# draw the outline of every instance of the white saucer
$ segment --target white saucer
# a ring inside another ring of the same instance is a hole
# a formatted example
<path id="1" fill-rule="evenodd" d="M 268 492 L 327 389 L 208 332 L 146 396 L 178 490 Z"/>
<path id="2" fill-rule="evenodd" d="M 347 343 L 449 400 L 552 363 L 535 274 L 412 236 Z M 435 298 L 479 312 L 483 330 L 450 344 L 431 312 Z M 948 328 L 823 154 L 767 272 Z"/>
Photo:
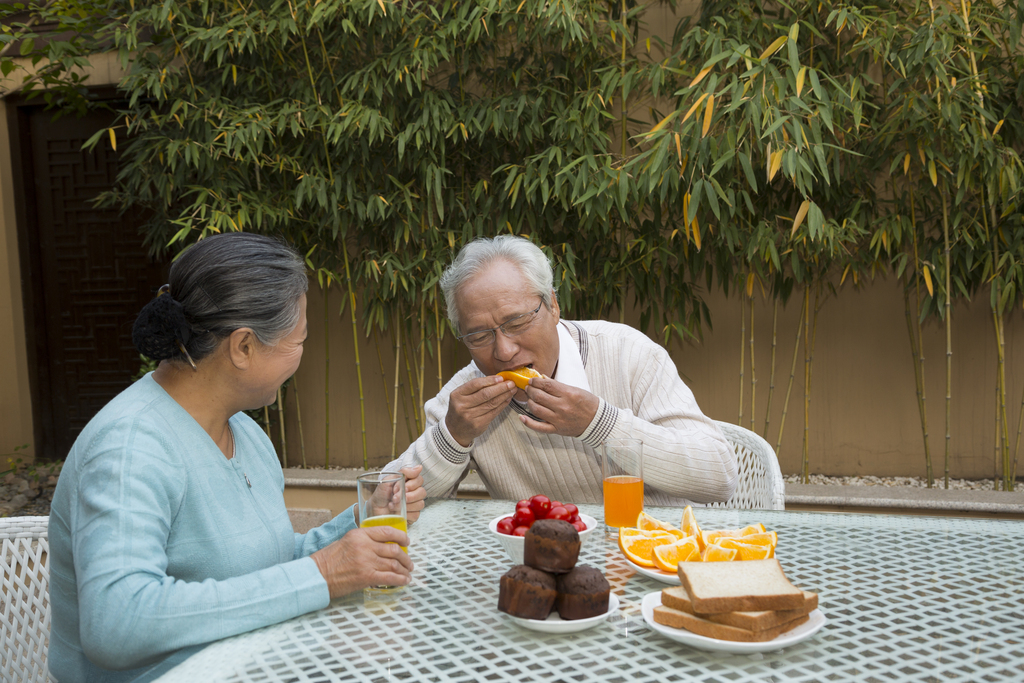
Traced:
<path id="1" fill-rule="evenodd" d="M 502 613 L 506 617 L 521 627 L 540 632 L 560 634 L 579 632 L 597 625 L 619 609 L 619 599 L 615 593 L 609 593 L 609 607 L 606 613 L 591 618 L 575 620 L 562 620 L 555 611 L 545 620 L 525 619 Z"/>
<path id="2" fill-rule="evenodd" d="M 676 585 L 680 585 L 681 582 L 677 573 L 671 573 L 665 572 L 657 568 L 649 568 L 638 565 L 627 558 L 624 558 L 627 563 L 633 570 L 642 575 L 667 584 Z"/>
<path id="3" fill-rule="evenodd" d="M 677 629 L 656 623 L 653 618 L 654 608 L 661 605 L 661 591 L 646 594 L 641 605 L 642 614 L 645 621 L 652 630 L 670 639 L 701 650 L 716 651 L 739 654 L 748 654 L 772 651 L 794 645 L 813 637 L 828 621 L 819 609 L 812 610 L 808 621 L 770 641 L 762 642 L 742 642 L 726 641 L 702 636 L 683 629 Z"/>

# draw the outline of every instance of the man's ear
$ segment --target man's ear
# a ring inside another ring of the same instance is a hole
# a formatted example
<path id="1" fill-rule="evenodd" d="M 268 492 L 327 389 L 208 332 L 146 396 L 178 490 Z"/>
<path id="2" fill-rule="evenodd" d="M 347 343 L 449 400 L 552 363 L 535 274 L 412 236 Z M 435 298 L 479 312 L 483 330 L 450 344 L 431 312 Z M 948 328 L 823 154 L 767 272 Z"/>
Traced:
<path id="1" fill-rule="evenodd" d="M 558 304 L 557 296 L 554 290 L 552 290 L 551 295 L 551 311 L 555 319 L 556 325 L 560 319 L 560 310 Z"/>
<path id="2" fill-rule="evenodd" d="M 240 370 L 247 370 L 251 365 L 256 352 L 256 347 L 257 341 L 253 332 L 250 328 L 239 328 L 231 333 L 228 339 L 227 349 L 230 360 L 235 367 Z"/>

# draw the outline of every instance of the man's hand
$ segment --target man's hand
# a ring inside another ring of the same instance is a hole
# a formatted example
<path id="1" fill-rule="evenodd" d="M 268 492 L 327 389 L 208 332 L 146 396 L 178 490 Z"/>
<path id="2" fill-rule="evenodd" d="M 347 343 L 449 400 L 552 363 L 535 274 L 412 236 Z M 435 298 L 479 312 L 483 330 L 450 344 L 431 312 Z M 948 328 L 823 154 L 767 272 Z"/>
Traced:
<path id="1" fill-rule="evenodd" d="M 406 476 L 406 501 L 407 519 L 410 523 L 416 521 L 425 506 L 426 490 L 424 487 L 424 479 L 422 475 L 423 465 L 417 465 L 415 466 L 406 467 L 399 470 Z"/>
<path id="2" fill-rule="evenodd" d="M 482 434 L 490 424 L 508 405 L 516 391 L 515 383 L 496 376 L 490 376 L 471 380 L 454 390 L 450 396 L 448 409 L 445 420 L 448 430 L 458 443 L 465 447 L 469 446 L 475 438 Z"/>
<path id="3" fill-rule="evenodd" d="M 410 583 L 413 563 L 401 546 L 408 546 L 409 540 L 406 534 L 390 527 L 379 526 L 351 530 L 339 540 L 311 555 L 328 584 L 331 599 L 368 587 L 377 585 L 400 586 Z"/>
<path id="4" fill-rule="evenodd" d="M 561 383 L 549 378 L 532 378 L 526 390 L 528 399 L 527 406 L 529 412 L 545 422 L 539 422 L 523 415 L 519 416 L 523 423 L 529 428 L 542 433 L 576 437 L 580 436 L 593 420 L 600 404 L 598 397 L 587 391 Z"/>

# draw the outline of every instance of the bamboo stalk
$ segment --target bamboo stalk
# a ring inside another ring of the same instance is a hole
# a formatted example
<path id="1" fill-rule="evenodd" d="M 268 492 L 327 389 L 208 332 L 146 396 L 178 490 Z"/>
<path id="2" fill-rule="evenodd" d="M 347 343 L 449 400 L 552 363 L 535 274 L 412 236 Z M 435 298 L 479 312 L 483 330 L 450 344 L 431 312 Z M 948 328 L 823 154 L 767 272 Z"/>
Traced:
<path id="1" fill-rule="evenodd" d="M 1011 468 L 1011 479 L 1015 485 L 1016 479 L 1016 470 L 1018 459 L 1019 448 L 1021 442 L 1022 428 L 1024 428 L 1024 391 L 1022 391 L 1021 407 L 1018 419 L 1018 428 L 1015 441 L 1012 470 Z"/>
<path id="2" fill-rule="evenodd" d="M 391 457 L 392 461 L 397 455 L 397 425 L 398 421 L 397 410 L 397 398 L 399 394 L 400 373 L 401 363 L 400 349 L 401 345 L 401 325 L 396 323 L 395 328 L 396 341 L 395 342 L 395 376 L 394 387 L 396 399 L 395 413 L 392 418 L 392 434 Z"/>
<path id="3" fill-rule="evenodd" d="M 919 409 L 921 418 L 926 464 L 927 486 L 931 489 L 934 485 L 933 463 L 931 457 L 927 421 L 927 409 L 925 375 L 925 358 L 923 348 L 923 331 L 920 312 L 921 304 L 920 277 L 915 276 L 914 280 L 915 292 L 915 311 L 917 358 L 914 360 L 915 374 L 919 379 L 918 385 L 919 399 Z M 913 186 L 913 175 L 911 174 L 910 192 L 911 206 L 911 216 L 915 270 L 919 260 L 916 217 L 916 204 Z M 915 336 L 911 328 L 912 345 Z"/>
<path id="4" fill-rule="evenodd" d="M 303 426 L 301 415 L 301 405 L 299 397 L 299 391 L 297 383 L 297 375 L 293 377 L 293 390 L 294 392 L 300 440 L 300 449 L 302 465 L 303 469 L 307 468 Z"/>
<path id="5" fill-rule="evenodd" d="M 1000 462 L 1001 450 L 1000 445 L 1002 437 L 999 416 L 999 401 L 998 370 L 997 372 L 997 379 L 994 394 L 994 428 L 993 473 L 993 490 L 1000 490 L 1002 482 L 1001 464 Z"/>
<path id="6" fill-rule="evenodd" d="M 341 241 L 347 286 L 350 302 L 350 314 L 352 326 L 354 355 L 359 395 L 363 465 L 364 469 L 369 469 L 366 426 L 365 401 L 361 368 L 361 362 L 359 350 L 358 327 L 356 312 L 356 297 L 352 281 L 347 250 L 347 242 L 343 235 Z"/>
<path id="7" fill-rule="evenodd" d="M 945 314 L 946 350 L 946 389 L 945 422 L 946 427 L 944 461 L 944 488 L 949 489 L 949 468 L 951 441 L 950 427 L 951 419 L 951 387 L 952 365 L 951 322 L 950 318 L 951 310 L 950 300 L 951 292 L 949 225 L 948 209 L 945 184 L 941 191 L 944 242 L 945 272 L 945 301 L 944 306 Z"/>
<path id="8" fill-rule="evenodd" d="M 777 338 L 778 310 L 779 299 L 775 297 L 773 305 L 773 326 L 771 352 L 771 363 L 769 381 L 769 390 L 765 414 L 765 419 L 762 437 L 767 439 L 770 421 L 771 407 L 775 385 L 776 360 Z"/>
<path id="9" fill-rule="evenodd" d="M 805 285 L 804 305 L 809 314 L 804 316 L 804 370 L 804 424 L 802 448 L 802 460 L 801 471 L 803 484 L 809 483 L 809 456 L 808 451 L 809 417 L 810 371 L 810 328 L 809 285 Z"/>
<path id="10" fill-rule="evenodd" d="M 788 385 L 784 402 L 777 441 L 775 449 L 777 457 L 780 452 L 786 418 L 788 410 L 788 405 L 795 377 L 795 369 L 800 347 L 800 342 L 803 329 L 803 320 L 806 315 L 806 305 L 802 306 L 801 313 L 796 326 L 797 330 Z"/>
<path id="11" fill-rule="evenodd" d="M 756 394 L 756 377 L 755 366 L 754 343 L 754 301 L 752 295 L 748 303 L 750 311 L 750 365 L 751 383 L 750 429 L 754 432 L 755 424 L 755 420 L 756 404 L 755 400 Z"/>
<path id="12" fill-rule="evenodd" d="M 413 416 L 416 420 L 416 434 L 422 434 L 423 428 L 420 424 L 420 408 L 416 401 L 416 382 L 413 381 L 413 362 L 412 358 L 409 354 L 409 339 L 406 339 L 406 345 L 402 346 L 401 353 L 406 359 L 406 373 L 409 383 L 409 389 L 408 393 L 410 398 L 413 402 Z"/>
<path id="13" fill-rule="evenodd" d="M 325 440 L 324 465 L 325 469 L 329 469 L 330 461 L 330 389 L 329 390 L 330 376 L 329 370 L 330 364 L 330 342 L 329 287 L 329 280 L 327 284 L 324 288 L 324 328 L 325 350 L 325 419 L 324 423 L 325 433 Z"/>
<path id="14" fill-rule="evenodd" d="M 746 334 L 744 308 L 744 297 L 741 286 L 739 294 L 741 330 L 740 339 L 740 351 L 739 394 L 739 405 L 737 425 L 742 426 L 743 420 L 743 415 L 745 384 L 744 372 L 745 368 L 745 354 L 746 342 L 745 340 Z"/>
<path id="15" fill-rule="evenodd" d="M 998 410 L 999 425 L 1001 429 L 999 443 L 1002 466 L 1003 490 L 1012 492 L 1014 483 L 1011 478 L 1011 464 L 1009 454 L 1008 423 L 1006 411 L 1006 401 L 1005 352 L 1003 320 L 996 310 L 992 310 L 996 327 L 997 355 L 998 371 L 997 378 L 999 405 Z"/>
<path id="16" fill-rule="evenodd" d="M 809 336 L 805 335 L 805 349 L 809 338 L 810 343 L 807 358 L 805 381 L 805 421 L 804 444 L 804 457 L 805 483 L 809 483 L 809 414 L 810 392 L 813 364 L 813 357 L 816 340 L 816 331 L 818 316 L 821 308 L 819 300 L 821 290 L 820 285 L 815 290 L 815 294 L 811 326 Z M 808 319 L 805 315 L 805 326 Z"/>
<path id="17" fill-rule="evenodd" d="M 281 455 L 282 467 L 287 467 L 287 446 L 284 406 L 284 392 L 280 386 L 277 393 L 279 428 L 281 443 Z"/>
<path id="18" fill-rule="evenodd" d="M 264 430 L 268 438 L 271 438 L 271 433 L 269 413 L 269 406 L 263 406 L 263 412 Z"/>
<path id="19" fill-rule="evenodd" d="M 426 353 L 425 303 L 425 299 L 421 297 L 420 302 L 419 321 L 419 353 L 420 355 L 417 373 L 417 382 L 420 411 L 422 416 L 422 424 L 425 425 L 425 409 L 424 392 Z"/>
<path id="20" fill-rule="evenodd" d="M 927 417 L 924 400 L 924 390 L 922 373 L 924 369 L 918 365 L 918 356 L 924 359 L 919 347 L 922 342 L 919 338 L 915 338 L 914 327 L 911 317 L 909 294 L 909 290 L 904 288 L 905 315 L 911 348 L 912 364 L 914 368 L 917 400 L 924 444 L 928 488 L 932 488 L 933 484 L 931 461 L 928 445 Z"/>
<path id="21" fill-rule="evenodd" d="M 442 344 L 443 334 L 440 322 L 438 292 L 435 284 L 434 293 L 434 300 L 433 304 L 435 325 L 435 330 L 437 337 L 436 357 L 437 361 L 438 394 L 443 388 L 442 349 Z"/>
<path id="22" fill-rule="evenodd" d="M 374 344 L 379 363 L 383 389 L 385 394 L 385 401 L 388 412 L 389 421 L 395 420 L 395 414 L 392 410 L 391 400 L 388 391 L 388 386 L 386 372 L 383 363 L 381 351 L 381 341 L 379 333 L 378 336 L 377 343 Z"/>

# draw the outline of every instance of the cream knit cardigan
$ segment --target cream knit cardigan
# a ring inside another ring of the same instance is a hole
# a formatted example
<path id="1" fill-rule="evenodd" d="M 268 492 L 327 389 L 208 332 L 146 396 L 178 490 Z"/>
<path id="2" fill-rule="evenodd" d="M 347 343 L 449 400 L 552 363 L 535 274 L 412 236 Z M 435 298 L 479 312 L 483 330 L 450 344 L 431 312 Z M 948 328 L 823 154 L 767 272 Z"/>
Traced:
<path id="1" fill-rule="evenodd" d="M 444 423 L 451 391 L 473 378 L 484 376 L 473 362 L 458 372 L 425 407 L 427 429 L 399 458 L 385 466 L 386 471 L 422 463 L 425 486 L 430 497 L 455 495 L 459 483 L 472 468 L 478 471 L 491 497 L 516 501 L 539 493 L 564 502 L 599 503 L 602 499 L 601 469 L 597 454 L 606 439 L 639 438 L 644 442 L 645 501 L 651 505 L 675 505 L 724 501 L 732 495 L 737 481 L 737 458 L 716 425 L 701 412 L 690 389 L 683 383 L 667 351 L 630 326 L 601 321 L 562 321 L 576 343 L 592 392 L 601 399 L 594 420 L 579 437 L 541 434 L 522 424 L 517 413 L 527 413 L 514 400 L 468 448 L 461 446 L 449 433 Z"/>

